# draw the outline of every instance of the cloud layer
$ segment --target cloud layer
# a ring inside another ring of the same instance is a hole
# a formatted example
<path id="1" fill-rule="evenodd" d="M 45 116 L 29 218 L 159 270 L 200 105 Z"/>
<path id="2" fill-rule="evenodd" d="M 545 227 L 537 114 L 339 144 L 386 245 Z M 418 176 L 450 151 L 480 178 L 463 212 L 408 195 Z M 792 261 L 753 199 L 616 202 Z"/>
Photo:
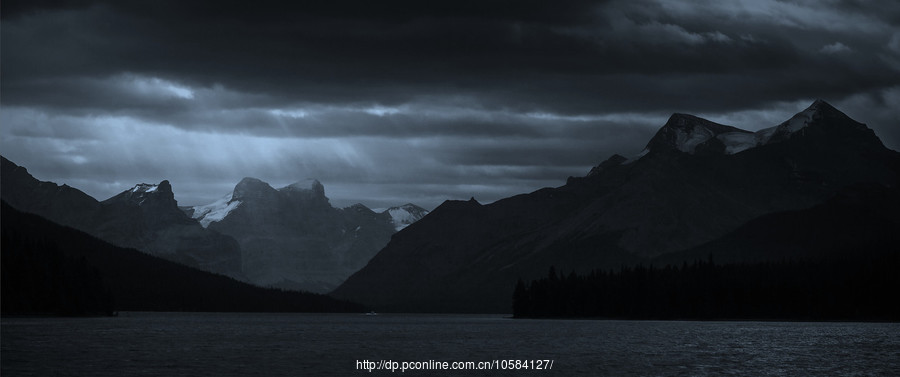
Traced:
<path id="1" fill-rule="evenodd" d="M 102 200 L 139 182 L 171 181 L 181 204 L 202 204 L 218 198 L 244 176 L 255 176 L 280 186 L 312 176 L 322 181 L 334 203 L 345 206 L 358 200 L 373 207 L 409 202 L 432 208 L 445 199 L 491 200 L 562 183 L 568 175 L 581 175 L 612 153 L 636 154 L 672 111 L 691 113 L 751 130 L 772 126 L 821 97 L 874 129 L 890 148 L 900 149 L 900 29 L 900 5 L 891 1 L 430 1 L 352 1 L 300 2 L 289 6 L 276 2 L 87 1 L 2 2 L 2 110 L 0 114 L 0 153 L 27 167 L 41 179 L 69 183 Z"/>

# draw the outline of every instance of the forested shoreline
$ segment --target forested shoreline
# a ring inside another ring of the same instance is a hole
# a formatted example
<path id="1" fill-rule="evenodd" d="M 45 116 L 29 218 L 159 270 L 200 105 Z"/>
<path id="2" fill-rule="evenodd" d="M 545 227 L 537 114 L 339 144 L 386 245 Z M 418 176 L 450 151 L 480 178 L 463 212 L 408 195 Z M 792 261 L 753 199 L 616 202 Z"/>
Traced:
<path id="1" fill-rule="evenodd" d="M 513 310 L 515 318 L 600 318 L 678 320 L 719 320 L 742 319 L 765 320 L 859 320 L 900 321 L 900 303 L 895 299 L 900 285 L 900 252 L 885 252 L 872 257 L 858 258 L 839 258 L 815 261 L 786 261 L 745 264 L 716 264 L 712 259 L 662 267 L 647 266 L 623 267 L 617 271 L 594 270 L 587 274 L 560 274 L 551 266 L 547 277 L 528 282 L 518 280 L 513 297 Z"/>

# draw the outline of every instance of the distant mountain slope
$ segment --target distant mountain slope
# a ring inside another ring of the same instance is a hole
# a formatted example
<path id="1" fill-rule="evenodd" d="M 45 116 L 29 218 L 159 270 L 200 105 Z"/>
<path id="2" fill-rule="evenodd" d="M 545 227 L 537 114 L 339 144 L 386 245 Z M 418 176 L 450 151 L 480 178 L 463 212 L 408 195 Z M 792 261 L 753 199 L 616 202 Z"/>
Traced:
<path id="1" fill-rule="evenodd" d="M 654 259 L 651 263 L 661 266 L 711 258 L 717 263 L 747 263 L 771 261 L 802 261 L 826 259 L 848 259 L 871 256 L 900 250 L 900 186 L 888 187 L 875 184 L 861 184 L 845 188 L 824 202 L 807 209 L 771 213 L 756 218 L 718 239 L 684 251 L 666 254 Z"/>
<path id="2" fill-rule="evenodd" d="M 511 293 L 517 278 L 530 279 L 544 276 L 550 264 L 562 271 L 588 271 L 595 268 L 615 268 L 680 250 L 689 249 L 724 236 L 754 218 L 773 212 L 809 208 L 824 201 L 846 186 L 863 182 L 896 186 L 900 177 L 900 154 L 884 147 L 874 132 L 823 101 L 816 101 L 807 109 L 779 125 L 754 133 L 681 114 L 674 114 L 647 145 L 640 158 L 632 160 L 616 155 L 596 167 L 584 178 L 570 178 L 565 186 L 544 189 L 484 205 L 474 202 L 447 201 L 423 219 L 395 235 L 383 250 L 334 292 L 335 296 L 359 301 L 383 311 L 439 311 L 508 312 L 511 307 Z"/>
<path id="3" fill-rule="evenodd" d="M 360 204 L 341 209 L 332 207 L 320 182 L 314 180 L 290 185 L 277 190 L 256 178 L 247 178 L 238 183 L 233 192 L 208 205 L 180 208 L 175 200 L 171 184 L 166 180 L 156 184 L 141 183 L 101 202 L 72 187 L 37 180 L 24 168 L 1 156 L 3 165 L 0 171 L 0 194 L 11 206 L 84 231 L 119 246 L 133 248 L 190 266 L 267 286 L 324 293 L 333 289 L 361 267 L 388 242 L 392 234 L 427 214 L 426 210 L 411 204 L 391 208 L 381 213 L 376 213 Z"/>
<path id="4" fill-rule="evenodd" d="M 259 179 L 247 177 L 238 183 L 232 193 L 213 203 L 185 209 L 191 216 L 209 229 L 235 238 L 240 244 L 242 252 L 243 272 L 251 282 L 263 286 L 270 286 L 324 293 L 331 290 L 367 263 L 370 258 L 388 242 L 396 229 L 389 213 L 375 213 L 360 203 L 340 210 L 331 206 L 323 185 L 317 179 L 276 189 Z"/>
<path id="5" fill-rule="evenodd" d="M 158 185 L 140 184 L 109 199 L 100 202 L 78 190 L 65 185 L 59 186 L 51 182 L 40 182 L 24 169 L 3 157 L 0 169 L 0 197 L 10 205 L 20 210 L 40 215 L 60 224 L 76 228 L 119 246 L 133 248 L 171 260 L 208 271 L 225 274 L 234 277 L 241 277 L 241 258 L 238 244 L 234 239 L 206 229 L 185 214 L 178 207 L 169 181 L 163 181 Z"/>
<path id="6" fill-rule="evenodd" d="M 66 185 L 58 185 L 52 182 L 39 181 L 30 174 L 25 167 L 21 167 L 4 157 L 0 155 L 0 195 L 2 199 L 12 206 L 24 211 L 39 214 L 60 224 L 75 227 L 85 226 L 85 220 L 95 218 L 100 214 L 102 207 L 97 200 L 77 189 Z"/>
<path id="7" fill-rule="evenodd" d="M 396 230 L 399 231 L 421 219 L 430 212 L 414 204 L 408 203 L 403 205 L 393 207 L 383 210 L 378 210 L 379 213 L 387 213 L 391 218 Z"/>
<path id="8" fill-rule="evenodd" d="M 605 270 L 595 270 L 588 274 L 575 275 L 553 272 L 543 279 L 517 284 L 513 302 L 514 315 L 522 317 L 595 317 L 641 319 L 724 319 L 863 320 L 895 321 L 900 319 L 900 302 L 892 298 L 900 287 L 900 232 L 900 187 L 887 187 L 875 184 L 861 184 L 845 188 L 823 203 L 807 209 L 778 212 L 761 216 L 716 240 L 685 251 L 665 254 L 639 266 Z"/>
<path id="9" fill-rule="evenodd" d="M 26 313 L 73 314 L 88 314 L 97 313 L 88 302 L 102 299 L 107 292 L 112 298 L 112 309 L 134 311 L 229 311 L 362 312 L 364 307 L 315 294 L 283 291 L 257 287 L 223 276 L 197 270 L 133 250 L 114 246 L 80 231 L 59 225 L 38 216 L 21 212 L 2 202 L 2 248 L 2 309 L 4 314 Z M 84 282 L 85 288 L 59 284 L 66 282 Z M 74 273 L 82 274 L 86 277 L 66 276 Z M 96 307 L 107 308 L 103 301 Z M 57 258 L 50 257 L 56 252 Z"/>

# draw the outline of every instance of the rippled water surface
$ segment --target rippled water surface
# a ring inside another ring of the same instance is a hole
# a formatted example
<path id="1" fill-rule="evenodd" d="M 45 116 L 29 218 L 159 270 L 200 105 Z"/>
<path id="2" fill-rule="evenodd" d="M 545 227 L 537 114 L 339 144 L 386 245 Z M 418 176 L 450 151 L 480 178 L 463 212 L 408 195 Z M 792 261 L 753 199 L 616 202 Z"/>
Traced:
<path id="1" fill-rule="evenodd" d="M 117 318 L 4 318 L 0 324 L 0 363 L 2 376 L 261 376 L 446 375 L 477 376 L 487 375 L 634 376 L 799 376 L 900 375 L 900 324 L 862 323 L 688 322 L 562 320 L 512 320 L 501 316 L 453 315 L 353 315 L 178 313 L 123 313 Z M 360 370 L 358 361 L 389 360 L 396 363 L 423 361 L 472 362 L 508 360 L 553 360 L 552 370 L 482 371 L 477 370 L 415 371 Z"/>

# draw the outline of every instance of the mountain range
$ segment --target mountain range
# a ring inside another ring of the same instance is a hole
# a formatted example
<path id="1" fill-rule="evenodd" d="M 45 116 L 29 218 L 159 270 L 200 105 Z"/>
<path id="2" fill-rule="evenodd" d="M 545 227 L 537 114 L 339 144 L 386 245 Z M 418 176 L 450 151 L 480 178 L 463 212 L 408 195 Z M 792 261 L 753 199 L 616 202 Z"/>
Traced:
<path id="1" fill-rule="evenodd" d="M 900 180 L 900 154 L 885 147 L 872 130 L 819 99 L 808 108 L 780 124 L 753 133 L 686 114 L 674 114 L 634 159 L 615 155 L 590 170 L 585 177 L 569 178 L 565 185 L 515 196 L 484 205 L 474 200 L 445 202 L 421 220 L 400 231 L 370 262 L 332 293 L 336 297 L 354 300 L 383 311 L 478 312 L 509 312 L 515 281 L 546 276 L 548 268 L 585 273 L 594 269 L 611 269 L 639 263 L 677 263 L 722 250 L 738 250 L 736 245 L 746 241 L 747 228 L 771 235 L 791 230 L 803 235 L 803 255 L 786 249 L 760 256 L 759 249 L 724 252 L 734 262 L 750 259 L 809 257 L 821 246 L 809 243 L 820 223 L 790 223 L 782 213 L 801 212 L 796 218 L 806 218 L 816 211 L 830 213 L 836 210 L 835 196 L 897 195 L 895 188 Z M 848 218 L 835 215 L 831 227 L 849 231 L 845 238 L 857 236 L 863 246 L 867 237 L 881 238 L 891 225 L 862 229 L 840 226 Z M 784 240 L 773 236 L 767 246 Z M 847 187 L 857 187 L 848 195 Z"/>
<path id="2" fill-rule="evenodd" d="M 0 254 L 2 314 L 29 315 L 63 315 L 68 316 L 109 315 L 119 311 L 200 311 L 233 312 L 359 312 L 365 308 L 357 304 L 336 300 L 324 295 L 258 287 L 218 274 L 214 274 L 162 259 L 133 249 L 117 247 L 81 231 L 57 224 L 37 215 L 22 212 L 0 200 L 0 212 L 3 220 L 0 224 L 0 238 L 3 246 Z"/>
<path id="3" fill-rule="evenodd" d="M 0 172 L 0 197 L 11 206 L 22 211 L 39 215 L 64 226 L 69 226 L 121 247 L 132 248 L 198 269 L 221 274 L 258 285 L 323 293 L 331 290 L 366 263 L 398 230 L 428 213 L 425 209 L 409 204 L 376 213 L 361 204 L 341 209 L 331 207 L 321 183 L 315 180 L 293 184 L 277 190 L 256 178 L 244 178 L 225 198 L 205 206 L 178 207 L 171 184 L 166 180 L 156 184 L 141 183 L 106 200 L 99 201 L 72 187 L 37 180 L 24 168 L 3 157 Z"/>
<path id="4" fill-rule="evenodd" d="M 170 183 L 164 180 L 159 185 L 141 184 L 101 202 L 70 186 L 40 181 L 31 176 L 25 168 L 17 165 L 3 157 L 0 169 L 0 195 L 5 202 L 21 211 L 36 214 L 59 224 L 80 230 L 118 246 L 137 249 L 156 256 L 210 272 L 241 278 L 241 252 L 238 244 L 234 239 L 206 229 L 178 209 Z"/>
<path id="5" fill-rule="evenodd" d="M 303 290 L 322 293 L 330 291 L 359 269 L 386 244 L 395 232 L 427 214 L 426 210 L 412 204 L 392 208 L 376 213 L 360 203 L 341 209 L 331 207 L 323 185 L 317 180 L 296 183 L 277 189 L 258 179 L 245 177 L 235 187 L 233 192 L 208 205 L 184 208 L 185 213 L 195 219 L 206 228 L 236 239 L 241 247 L 243 272 L 250 281 L 258 285 Z"/>
<path id="6" fill-rule="evenodd" d="M 616 154 L 589 170 L 584 177 L 570 177 L 563 186 L 543 189 L 489 203 L 449 200 L 430 212 L 411 204 L 374 211 L 360 204 L 344 208 L 332 207 L 321 183 L 312 179 L 276 189 L 257 178 L 243 178 L 227 196 L 206 205 L 179 208 L 170 182 L 142 183 L 100 202 L 75 188 L 35 179 L 27 170 L 2 157 L 0 197 L 13 208 L 4 211 L 4 222 L 21 211 L 35 214 L 121 247 L 132 248 L 179 263 L 263 286 L 323 292 L 385 312 L 510 312 L 515 282 L 546 277 L 548 269 L 579 274 L 640 264 L 682 264 L 708 258 L 730 263 L 862 257 L 900 248 L 896 230 L 900 225 L 900 153 L 886 148 L 872 130 L 821 100 L 780 124 L 752 132 L 685 114 L 673 114 L 639 154 L 629 158 Z M 88 269 L 77 267 L 67 273 L 96 287 Z M 95 263 L 109 267 L 106 274 L 129 275 L 116 269 L 107 252 Z M 35 261 L 18 255 L 9 259 L 34 267 Z M 83 250 L 62 245 L 75 259 L 84 255 Z M 28 219 L 30 225 L 52 228 L 44 222 Z M 103 293 L 84 297 L 102 301 Z"/>

